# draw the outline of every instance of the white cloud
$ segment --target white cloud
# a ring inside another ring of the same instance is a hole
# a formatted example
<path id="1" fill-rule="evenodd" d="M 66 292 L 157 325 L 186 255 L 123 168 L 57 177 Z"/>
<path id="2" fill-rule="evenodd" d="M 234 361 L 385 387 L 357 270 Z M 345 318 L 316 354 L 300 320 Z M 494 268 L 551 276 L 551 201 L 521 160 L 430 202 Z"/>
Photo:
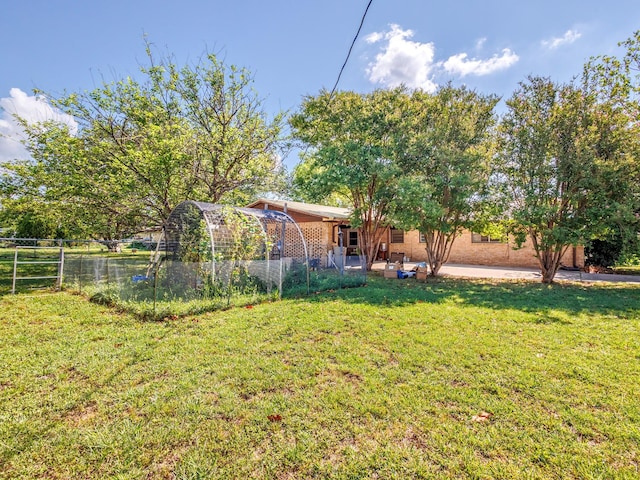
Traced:
<path id="1" fill-rule="evenodd" d="M 565 44 L 569 44 L 573 43 L 583 35 L 581 33 L 575 30 L 570 30 L 566 31 L 562 37 L 555 37 L 549 40 L 544 40 L 541 42 L 542 46 L 551 49 L 556 49 L 561 46 Z"/>
<path id="2" fill-rule="evenodd" d="M 36 123 L 50 120 L 54 120 L 69 125 L 72 133 L 77 133 L 77 122 L 70 116 L 52 107 L 44 96 L 38 95 L 30 96 L 18 88 L 11 88 L 8 97 L 0 98 L 0 161 L 6 161 L 30 158 L 22 143 L 24 136 L 23 128 L 16 122 L 15 115 L 19 116 L 29 123 Z"/>
<path id="3" fill-rule="evenodd" d="M 519 57 L 509 49 L 502 50 L 501 54 L 496 54 L 488 59 L 469 58 L 467 53 L 461 53 L 451 56 L 445 61 L 435 61 L 436 50 L 433 43 L 422 43 L 410 40 L 415 33 L 411 30 L 403 30 L 399 25 L 393 24 L 388 32 L 374 32 L 366 37 L 366 41 L 371 44 L 382 43 L 381 51 L 376 55 L 375 60 L 368 65 L 367 72 L 369 81 L 388 87 L 395 87 L 403 84 L 411 88 L 420 88 L 430 93 L 437 89 L 436 77 L 445 74 L 463 77 L 467 75 L 474 75 L 478 76 L 487 75 L 510 67 L 518 61 Z M 479 38 L 474 48 L 480 50 L 484 45 L 487 38 Z"/>
<path id="4" fill-rule="evenodd" d="M 517 62 L 520 58 L 514 52 L 509 49 L 503 49 L 502 55 L 495 55 L 488 59 L 482 60 L 474 58 L 469 60 L 467 53 L 462 53 L 452 56 L 442 64 L 443 68 L 449 73 L 458 75 L 462 77 L 469 75 L 484 76 L 508 68 Z"/>
<path id="5" fill-rule="evenodd" d="M 485 37 L 481 37 L 483 38 L 479 38 L 476 42 L 476 44 L 475 46 L 476 50 L 481 50 L 484 46 L 485 42 L 486 44 L 487 38 Z"/>
<path id="6" fill-rule="evenodd" d="M 369 43 L 375 43 L 383 39 L 384 38 L 384 34 L 380 32 L 374 32 L 364 37 L 368 44 Z"/>
<path id="7" fill-rule="evenodd" d="M 402 30 L 400 26 L 393 24 L 389 32 L 383 33 L 373 33 L 366 38 L 369 43 L 375 43 L 384 39 L 387 43 L 379 54 L 375 56 L 375 61 L 369 64 L 367 71 L 370 81 L 390 87 L 394 87 L 404 84 L 411 88 L 421 88 L 430 92 L 435 91 L 437 85 L 432 81 L 435 50 L 433 43 L 420 43 L 409 40 L 413 35 L 412 30 Z"/>

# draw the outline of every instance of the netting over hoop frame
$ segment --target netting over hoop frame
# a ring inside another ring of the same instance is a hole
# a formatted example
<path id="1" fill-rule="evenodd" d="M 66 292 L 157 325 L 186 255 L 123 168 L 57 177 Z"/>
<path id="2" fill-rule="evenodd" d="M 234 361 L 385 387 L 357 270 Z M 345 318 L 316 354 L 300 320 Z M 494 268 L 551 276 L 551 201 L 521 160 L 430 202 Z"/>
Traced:
<path id="1" fill-rule="evenodd" d="M 309 266 L 306 242 L 298 225 L 288 214 L 276 211 L 243 208 L 191 201 L 185 201 L 178 205 L 169 216 L 165 225 L 164 250 L 166 254 L 164 279 L 177 291 L 181 288 L 200 290 L 212 295 L 226 295 L 230 292 L 262 291 L 269 294 L 276 289 L 279 295 L 289 288 L 304 288 L 306 294 L 309 289 Z"/>

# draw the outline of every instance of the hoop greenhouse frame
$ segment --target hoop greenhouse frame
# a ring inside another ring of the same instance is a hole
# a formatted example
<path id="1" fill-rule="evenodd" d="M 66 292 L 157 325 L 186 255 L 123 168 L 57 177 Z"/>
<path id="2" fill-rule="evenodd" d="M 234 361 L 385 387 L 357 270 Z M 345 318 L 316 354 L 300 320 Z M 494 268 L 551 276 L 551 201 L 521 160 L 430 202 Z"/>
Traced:
<path id="1" fill-rule="evenodd" d="M 277 211 L 235 207 L 194 201 L 183 201 L 171 212 L 164 226 L 164 245 L 160 245 L 165 252 L 166 279 L 176 287 L 181 284 L 187 287 L 214 292 L 229 292 L 231 288 L 258 288 L 270 293 L 276 288 L 280 299 L 286 286 L 299 285 L 303 275 L 307 295 L 309 291 L 309 258 L 305 239 L 299 226 L 287 213 Z M 287 276 L 296 275 L 296 280 L 287 282 Z"/>

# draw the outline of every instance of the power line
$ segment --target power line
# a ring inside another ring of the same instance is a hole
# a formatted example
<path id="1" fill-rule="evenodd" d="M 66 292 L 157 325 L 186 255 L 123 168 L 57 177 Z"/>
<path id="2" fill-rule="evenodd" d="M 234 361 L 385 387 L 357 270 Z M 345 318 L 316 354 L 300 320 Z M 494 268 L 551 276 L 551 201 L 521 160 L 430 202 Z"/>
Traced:
<path id="1" fill-rule="evenodd" d="M 345 60 L 341 68 L 338 76 L 329 96 L 329 102 L 334 94 L 339 82 L 343 72 L 347 64 L 351 54 L 352 50 L 359 35 L 365 20 L 368 11 L 371 5 L 373 0 L 369 0 L 369 1 L 362 17 L 357 31 L 354 37 Z"/>

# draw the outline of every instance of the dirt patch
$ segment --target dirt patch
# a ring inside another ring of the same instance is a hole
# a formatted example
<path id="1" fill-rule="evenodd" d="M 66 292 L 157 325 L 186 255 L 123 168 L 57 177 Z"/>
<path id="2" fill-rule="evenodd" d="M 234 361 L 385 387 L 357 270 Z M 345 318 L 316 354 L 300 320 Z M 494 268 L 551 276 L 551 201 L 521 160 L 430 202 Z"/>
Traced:
<path id="1" fill-rule="evenodd" d="M 85 425 L 92 423 L 98 414 L 98 408 L 96 402 L 92 401 L 84 405 L 79 405 L 74 408 L 67 413 L 66 418 L 66 422 L 71 425 L 77 427 Z"/>
<path id="2" fill-rule="evenodd" d="M 596 274 L 613 274 L 615 273 L 613 269 L 606 267 L 598 266 L 594 265 L 590 265 L 585 267 L 584 267 L 583 271 L 587 273 Z"/>

